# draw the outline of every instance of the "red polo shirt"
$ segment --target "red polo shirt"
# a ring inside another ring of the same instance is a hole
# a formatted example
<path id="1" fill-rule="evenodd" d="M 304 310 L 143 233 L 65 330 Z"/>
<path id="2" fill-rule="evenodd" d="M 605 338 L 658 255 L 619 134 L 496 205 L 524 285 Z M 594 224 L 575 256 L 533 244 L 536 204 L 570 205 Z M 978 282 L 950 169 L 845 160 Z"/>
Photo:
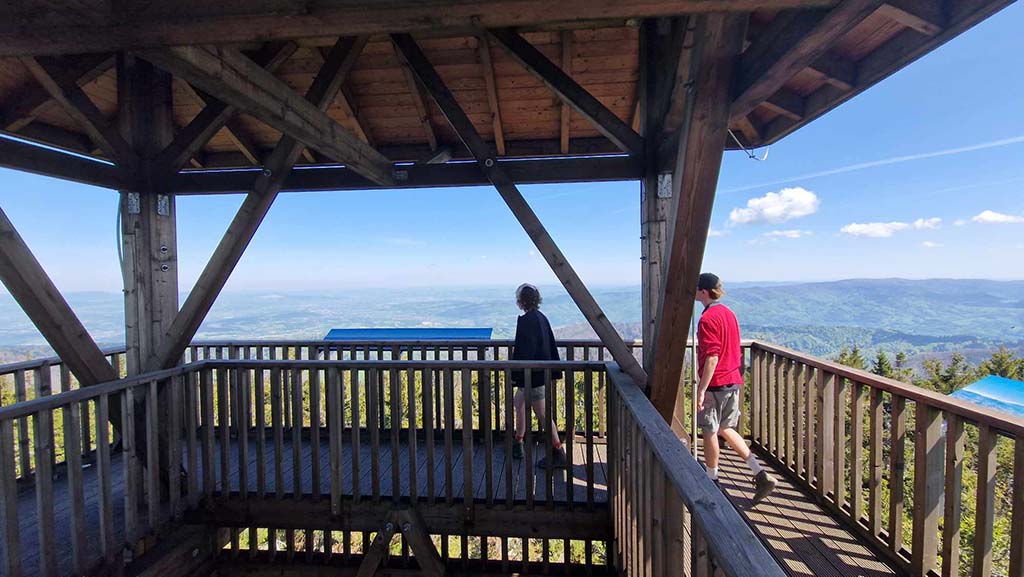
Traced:
<path id="1" fill-rule="evenodd" d="M 705 309 L 700 318 L 697 331 L 698 345 L 698 377 L 704 369 L 706 359 L 710 356 L 719 356 L 719 362 L 709 384 L 710 388 L 735 384 L 742 385 L 741 363 L 742 359 L 740 329 L 735 314 L 723 304 L 715 303 Z"/>

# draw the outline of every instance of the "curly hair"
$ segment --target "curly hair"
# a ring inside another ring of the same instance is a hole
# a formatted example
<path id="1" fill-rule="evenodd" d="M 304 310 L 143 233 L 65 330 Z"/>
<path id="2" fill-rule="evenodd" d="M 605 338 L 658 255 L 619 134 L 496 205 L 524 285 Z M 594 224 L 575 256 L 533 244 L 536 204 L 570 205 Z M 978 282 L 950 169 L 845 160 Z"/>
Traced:
<path id="1" fill-rule="evenodd" d="M 525 311 L 534 310 L 539 308 L 542 302 L 542 298 L 537 288 L 528 284 L 523 284 L 517 289 L 516 293 L 517 305 Z"/>

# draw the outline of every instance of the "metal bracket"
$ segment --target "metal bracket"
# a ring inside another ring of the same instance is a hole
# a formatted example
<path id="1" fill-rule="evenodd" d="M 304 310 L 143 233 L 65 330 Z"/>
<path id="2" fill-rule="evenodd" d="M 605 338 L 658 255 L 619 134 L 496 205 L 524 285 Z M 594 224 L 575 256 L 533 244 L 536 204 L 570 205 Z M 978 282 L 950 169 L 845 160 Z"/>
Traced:
<path id="1" fill-rule="evenodd" d="M 169 195 L 161 194 L 157 194 L 157 214 L 160 216 L 170 216 L 170 199 Z"/>
<path id="2" fill-rule="evenodd" d="M 128 214 L 141 214 L 141 206 L 140 193 L 134 192 L 128 192 L 126 196 L 126 208 Z"/>
<path id="3" fill-rule="evenodd" d="M 657 188 L 657 198 L 672 198 L 672 173 L 663 173 L 658 175 Z"/>

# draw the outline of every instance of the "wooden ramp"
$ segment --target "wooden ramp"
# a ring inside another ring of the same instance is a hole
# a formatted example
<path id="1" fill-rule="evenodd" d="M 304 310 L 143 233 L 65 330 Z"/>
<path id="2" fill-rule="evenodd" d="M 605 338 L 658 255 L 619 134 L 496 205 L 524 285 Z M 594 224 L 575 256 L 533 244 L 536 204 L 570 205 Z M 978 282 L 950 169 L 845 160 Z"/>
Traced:
<path id="1" fill-rule="evenodd" d="M 818 504 L 812 496 L 805 493 L 769 463 L 761 459 L 761 464 L 780 481 L 777 489 L 768 500 L 752 508 L 753 486 L 749 469 L 731 450 L 724 448 L 720 464 L 720 485 L 738 510 L 744 515 L 755 532 L 791 576 L 846 577 L 852 576 L 875 577 L 900 574 Z"/>

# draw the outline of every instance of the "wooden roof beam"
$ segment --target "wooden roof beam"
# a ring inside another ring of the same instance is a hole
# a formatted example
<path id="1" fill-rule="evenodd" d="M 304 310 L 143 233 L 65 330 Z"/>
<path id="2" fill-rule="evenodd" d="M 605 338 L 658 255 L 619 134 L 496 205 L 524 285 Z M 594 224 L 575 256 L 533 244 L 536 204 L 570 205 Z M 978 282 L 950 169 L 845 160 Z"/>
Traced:
<path id="1" fill-rule="evenodd" d="M 220 100 L 232 105 L 333 159 L 344 163 L 374 182 L 388 184 L 393 182 L 390 161 L 335 121 L 322 110 L 295 92 L 286 84 L 235 49 L 223 47 L 194 47 L 187 47 L 139 51 L 140 56 L 204 90 Z"/>
<path id="2" fill-rule="evenodd" d="M 118 168 L 108 163 L 89 159 L 36 145 L 0 137 L 0 166 L 12 169 L 110 189 L 118 189 L 126 184 Z"/>
<path id="3" fill-rule="evenodd" d="M 717 14 L 699 17 L 695 37 L 697 53 L 691 78 L 693 82 L 687 113 L 681 132 L 672 180 L 672 195 L 661 287 L 655 326 L 650 394 L 651 402 L 669 424 L 675 412 L 697 285 L 703 257 L 730 116 L 729 94 L 734 72 L 733 63 L 742 48 L 745 23 L 741 16 Z"/>
<path id="4" fill-rule="evenodd" d="M 857 79 L 857 63 L 831 51 L 828 51 L 811 63 L 810 68 L 816 71 L 825 77 L 826 82 L 842 90 L 850 90 L 856 85 Z"/>
<path id="5" fill-rule="evenodd" d="M 174 366 L 194 336 L 262 222 L 290 174 L 305 145 L 286 133 L 279 141 L 267 158 L 266 169 L 260 173 L 182 307 L 165 333 L 158 351 L 147 363 L 151 370 Z M 363 37 L 338 39 L 303 99 L 307 106 L 322 114 L 330 105 L 369 38 Z M 365 172 L 349 163 L 348 167 L 365 177 Z M 391 185 L 390 178 L 382 184 Z"/>
<path id="6" fill-rule="evenodd" d="M 802 10 L 779 14 L 759 35 L 741 57 L 738 82 L 739 89 L 731 110 L 734 119 L 747 114 L 782 88 L 784 84 L 823 55 L 851 29 L 879 8 L 882 0 L 844 0 L 832 10 Z"/>
<path id="7" fill-rule="evenodd" d="M 0 56 L 101 52 L 179 45 L 218 44 L 400 32 L 431 32 L 446 31 L 464 33 L 482 28 L 525 27 L 552 24 L 671 16 L 689 13 L 735 12 L 744 13 L 756 10 L 780 10 L 835 5 L 834 0 L 561 0 L 555 8 L 549 0 L 466 0 L 441 4 L 419 0 L 378 0 L 353 9 L 351 0 L 277 0 L 273 2 L 241 2 L 219 3 L 206 0 L 180 0 L 173 3 L 151 2 L 130 2 L 131 11 L 119 11 L 111 8 L 94 10 L 96 21 L 85 27 L 78 16 L 58 11 L 40 11 L 28 18 L 0 6 Z M 106 2 L 100 5 L 117 7 L 123 4 Z"/>
<path id="8" fill-rule="evenodd" d="M 944 8 L 942 0 L 889 0 L 879 8 L 879 13 L 894 21 L 928 36 L 933 36 L 942 31 L 945 26 L 945 19 Z"/>
<path id="9" fill-rule="evenodd" d="M 81 383 L 85 386 L 116 380 L 119 376 L 32 253 L 4 211 L 0 208 L 0 279 L 57 354 Z"/>
<path id="10" fill-rule="evenodd" d="M 478 49 L 481 66 L 483 72 L 489 105 L 492 116 L 492 126 L 496 148 L 499 156 L 506 156 L 505 140 L 496 80 L 492 58 L 490 43 L 487 34 L 482 34 L 478 37 Z"/>
<path id="11" fill-rule="evenodd" d="M 400 66 L 408 88 L 410 96 L 419 117 L 427 141 L 432 151 L 438 149 L 438 139 L 431 120 L 429 108 L 425 100 L 419 84 L 400 50 L 395 45 L 393 49 Z"/>
<path id="12" fill-rule="evenodd" d="M 623 371 L 641 385 L 646 384 L 647 376 L 612 324 L 551 237 L 540 220 L 524 198 L 513 181 L 492 156 L 490 149 L 477 132 L 474 126 L 434 68 L 410 35 L 392 35 L 393 42 L 402 52 L 409 64 L 456 132 L 477 161 L 478 166 L 492 183 L 571 297 Z"/>
<path id="13" fill-rule="evenodd" d="M 342 109 L 346 116 L 353 122 L 355 129 L 355 134 L 364 142 L 371 146 L 374 146 L 374 142 L 370 132 L 368 123 L 360 108 L 357 103 L 357 99 L 350 82 L 347 81 L 342 83 L 340 92 L 336 98 L 336 102 Z M 330 48 L 324 47 L 319 52 L 325 60 L 329 54 Z"/>
<path id="14" fill-rule="evenodd" d="M 130 169 L 134 168 L 138 160 L 134 151 L 122 136 L 115 123 L 105 117 L 79 86 L 76 78 L 71 76 L 55 61 L 49 58 L 23 57 L 22 62 L 39 83 L 51 96 L 83 129 L 100 149 L 119 165 Z"/>
<path id="15" fill-rule="evenodd" d="M 572 110 L 564 99 L 561 104 L 560 117 L 560 142 L 562 154 L 568 154 L 570 142 L 571 118 Z M 572 58 L 572 47 L 573 32 L 570 30 L 564 30 L 560 32 L 561 48 L 561 60 L 560 64 L 561 68 L 567 75 L 571 77 Z"/>
<path id="16" fill-rule="evenodd" d="M 52 96 L 35 82 L 31 82 L 5 101 L 4 105 L 0 107 L 0 130 L 16 132 L 33 121 L 52 104 Z M 76 84 L 81 87 L 93 81 L 113 67 L 115 62 L 115 56 L 107 54 L 90 54 L 68 59 L 62 63 L 70 77 L 76 78 Z"/>
<path id="17" fill-rule="evenodd" d="M 170 144 L 158 154 L 154 162 L 155 169 L 164 174 L 173 174 L 179 170 L 202 150 L 206 143 L 237 114 L 237 108 L 217 100 L 209 102 L 192 121 L 177 133 Z M 269 44 L 254 56 L 254 61 L 270 73 L 292 56 L 299 46 L 293 42 L 278 42 Z M 188 87 L 194 91 L 194 87 L 186 83 Z"/>
<path id="18" fill-rule="evenodd" d="M 578 113 L 592 123 L 597 129 L 625 152 L 638 155 L 643 153 L 643 140 L 632 128 L 575 81 L 563 70 L 515 31 L 507 29 L 495 29 L 487 31 L 493 38 L 505 47 L 510 54 Z"/>
<path id="19" fill-rule="evenodd" d="M 803 118 L 805 105 L 803 97 L 796 93 L 783 87 L 777 92 L 769 97 L 762 105 L 764 107 L 788 118 L 799 121 Z"/>

